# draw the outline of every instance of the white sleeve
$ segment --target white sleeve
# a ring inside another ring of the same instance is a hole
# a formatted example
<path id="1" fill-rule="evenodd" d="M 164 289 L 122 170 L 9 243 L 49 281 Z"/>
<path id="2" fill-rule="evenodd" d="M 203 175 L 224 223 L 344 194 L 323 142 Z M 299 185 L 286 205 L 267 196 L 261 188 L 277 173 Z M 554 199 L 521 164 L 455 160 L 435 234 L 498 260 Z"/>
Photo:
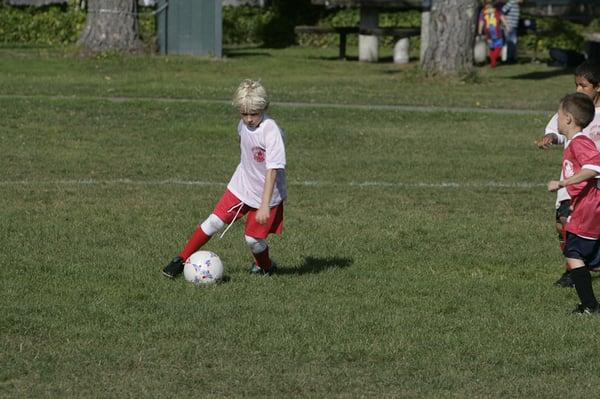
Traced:
<path id="1" fill-rule="evenodd" d="M 586 169 L 594 171 L 598 174 L 600 174 L 600 167 L 599 165 L 587 164 L 582 166 L 582 169 Z M 594 177 L 597 178 L 597 175 Z"/>
<path id="2" fill-rule="evenodd" d="M 284 146 L 283 134 L 275 122 L 271 120 L 270 123 L 266 124 L 264 131 L 264 135 L 266 158 L 266 169 L 285 169 L 286 163 L 285 144 Z"/>
<path id="3" fill-rule="evenodd" d="M 240 120 L 237 126 L 237 131 L 239 137 L 241 135 L 241 131 L 243 126 L 243 120 L 240 119 Z"/>
<path id="4" fill-rule="evenodd" d="M 558 138 L 557 144 L 564 144 L 566 141 L 566 137 L 558 132 L 558 115 L 559 114 L 555 113 L 550 120 L 546 126 L 544 135 L 553 134 L 555 134 Z"/>

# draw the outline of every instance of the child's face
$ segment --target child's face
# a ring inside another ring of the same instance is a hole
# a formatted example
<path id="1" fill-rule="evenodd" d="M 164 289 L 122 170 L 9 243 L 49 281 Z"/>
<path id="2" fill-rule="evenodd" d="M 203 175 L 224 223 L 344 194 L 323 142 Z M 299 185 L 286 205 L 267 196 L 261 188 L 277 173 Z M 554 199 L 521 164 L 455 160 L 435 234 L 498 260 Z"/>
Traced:
<path id="1" fill-rule="evenodd" d="M 594 101 L 595 101 L 598 96 L 600 96 L 600 86 L 595 86 L 589 82 L 586 78 L 580 76 L 576 76 L 575 79 L 576 88 L 576 92 L 584 94 Z"/>
<path id="2" fill-rule="evenodd" d="M 558 121 L 557 119 L 558 129 L 559 133 L 566 135 L 569 127 L 572 121 L 572 119 L 571 114 L 565 112 L 562 106 L 562 104 L 559 108 L 558 113 Z"/>
<path id="3" fill-rule="evenodd" d="M 559 106 L 558 112 L 557 125 L 557 126 L 559 133 L 564 134 L 564 130 L 565 114 L 563 110 L 562 106 Z"/>
<path id="4" fill-rule="evenodd" d="M 250 128 L 254 129 L 255 128 L 259 126 L 262 121 L 263 117 L 263 113 L 262 112 L 256 113 L 247 113 L 241 112 L 241 117 L 244 124 Z"/>

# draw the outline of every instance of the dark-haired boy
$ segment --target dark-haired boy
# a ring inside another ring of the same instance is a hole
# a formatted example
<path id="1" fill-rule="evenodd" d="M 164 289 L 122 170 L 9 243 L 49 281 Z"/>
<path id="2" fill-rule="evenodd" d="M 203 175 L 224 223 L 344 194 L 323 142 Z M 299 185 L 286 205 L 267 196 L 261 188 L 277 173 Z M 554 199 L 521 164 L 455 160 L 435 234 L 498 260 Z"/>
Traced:
<path id="1" fill-rule="evenodd" d="M 587 95 L 593 101 L 596 108 L 594 120 L 582 131 L 587 135 L 596 143 L 596 147 L 600 150 L 600 64 L 587 61 L 579 65 L 575 70 L 575 80 L 576 92 Z M 566 236 L 565 225 L 570 212 L 570 198 L 566 189 L 562 188 L 557 191 L 556 212 L 555 211 L 556 222 L 556 228 L 559 238 L 561 253 L 564 249 L 564 243 Z M 559 133 L 557 122 L 558 114 L 555 114 L 546 126 L 544 137 L 536 142 L 539 149 L 547 149 L 553 144 L 565 145 L 567 140 L 563 135 Z M 573 282 L 571 278 L 569 269 L 567 268 L 555 283 L 556 286 L 563 287 L 573 287 Z"/>
<path id="2" fill-rule="evenodd" d="M 561 188 L 566 188 L 571 198 L 571 211 L 566 224 L 566 241 L 564 252 L 570 274 L 581 302 L 572 313 L 583 314 L 600 314 L 600 306 L 594 294 L 591 281 L 590 269 L 600 265 L 600 184 L 596 177 L 600 176 L 600 155 L 595 144 L 582 130 L 594 119 L 595 107 L 589 96 L 579 93 L 573 93 L 562 98 L 558 113 L 558 131 L 566 137 L 567 141 L 563 155 L 562 172 L 563 179 L 559 181 L 554 180 L 548 183 L 548 190 L 554 192 Z"/>

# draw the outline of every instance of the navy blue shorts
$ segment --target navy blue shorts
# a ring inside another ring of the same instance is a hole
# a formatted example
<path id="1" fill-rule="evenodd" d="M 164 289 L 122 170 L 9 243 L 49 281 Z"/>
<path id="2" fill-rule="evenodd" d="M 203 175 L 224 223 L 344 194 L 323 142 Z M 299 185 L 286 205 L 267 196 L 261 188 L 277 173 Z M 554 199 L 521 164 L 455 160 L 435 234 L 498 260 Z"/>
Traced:
<path id="1" fill-rule="evenodd" d="M 600 266 L 600 240 L 592 240 L 583 238 L 569 232 L 567 232 L 566 244 L 563 253 L 566 258 L 579 259 L 583 261 L 588 268 L 595 268 Z"/>

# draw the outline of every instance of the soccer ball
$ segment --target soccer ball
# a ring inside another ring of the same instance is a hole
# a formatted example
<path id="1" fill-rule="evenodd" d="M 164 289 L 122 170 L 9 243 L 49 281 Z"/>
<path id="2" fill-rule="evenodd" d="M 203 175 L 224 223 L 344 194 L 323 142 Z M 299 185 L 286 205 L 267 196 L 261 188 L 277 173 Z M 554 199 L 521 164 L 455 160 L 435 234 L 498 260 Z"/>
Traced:
<path id="1" fill-rule="evenodd" d="M 221 259 L 214 253 L 210 251 L 205 251 L 201 250 L 194 253 L 185 261 L 183 274 L 186 280 L 196 285 L 212 284 L 217 282 L 223 278 L 224 268 Z"/>

